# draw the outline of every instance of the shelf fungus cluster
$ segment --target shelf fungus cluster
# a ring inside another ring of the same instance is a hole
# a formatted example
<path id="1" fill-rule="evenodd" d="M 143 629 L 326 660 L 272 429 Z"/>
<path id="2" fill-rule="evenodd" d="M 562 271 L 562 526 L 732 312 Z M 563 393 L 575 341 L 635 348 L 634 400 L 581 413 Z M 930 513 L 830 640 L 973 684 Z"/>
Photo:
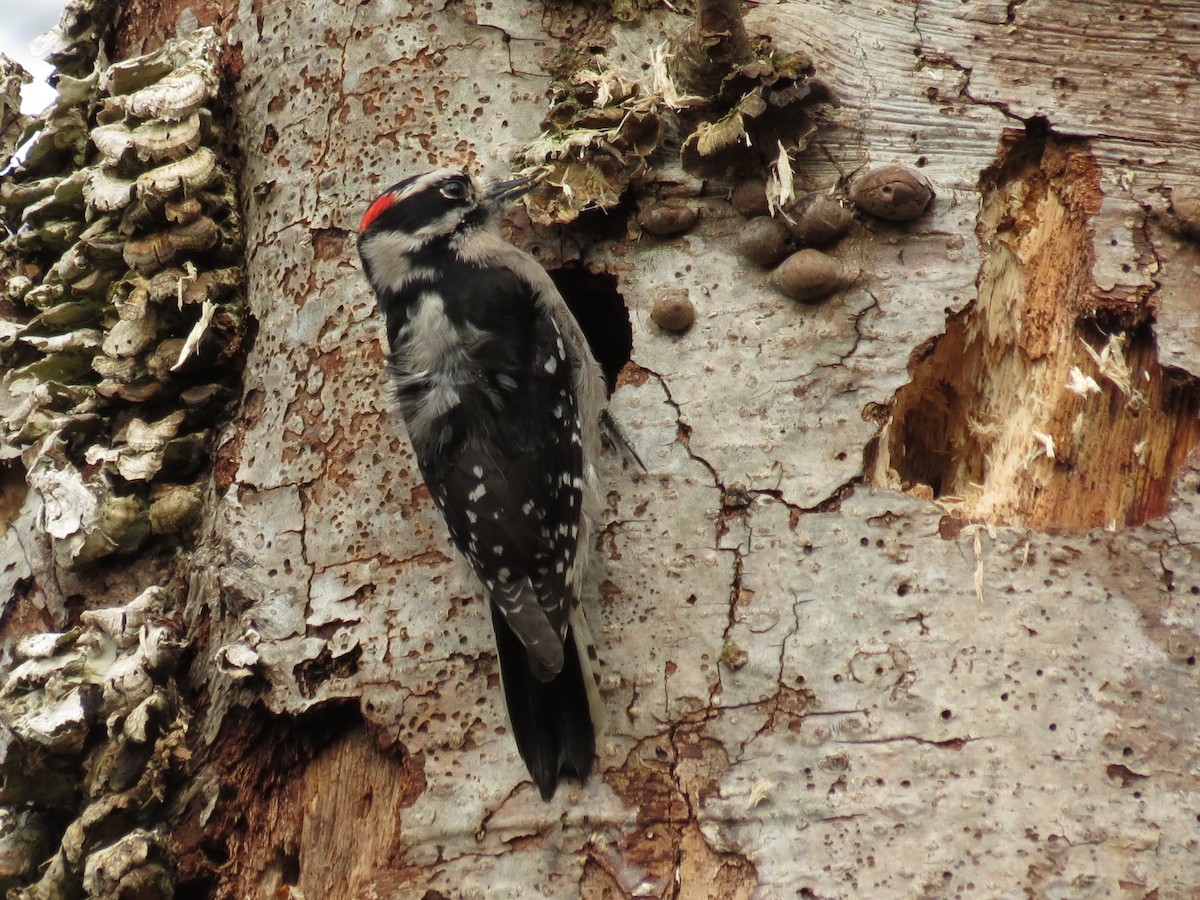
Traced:
<path id="1" fill-rule="evenodd" d="M 168 618 L 172 597 L 162 587 L 150 587 L 124 606 L 82 612 L 79 626 L 64 632 L 29 635 L 16 641 L 12 668 L 0 687 L 0 827 L 0 889 L 36 880 L 17 897 L 97 896 L 120 897 L 170 896 L 170 881 L 163 841 L 154 828 L 167 785 L 186 767 L 187 712 L 181 707 L 173 680 L 181 648 L 176 629 Z"/>
<path id="2" fill-rule="evenodd" d="M 542 125 L 546 130 L 517 156 L 516 167 L 522 174 L 541 174 L 541 180 L 524 201 L 532 222 L 539 224 L 561 224 L 571 222 L 585 209 L 615 207 L 634 179 L 645 173 L 649 157 L 659 149 L 666 134 L 668 110 L 681 101 L 664 84 L 645 84 L 604 56 L 565 51 L 547 66 L 555 79 L 551 91 L 550 109 Z"/>
<path id="3" fill-rule="evenodd" d="M 42 528 L 54 541 L 57 561 L 66 566 L 137 548 L 149 534 L 182 531 L 199 510 L 197 480 L 203 473 L 212 429 L 234 385 L 244 329 L 240 266 L 242 239 L 233 179 L 223 163 L 223 135 L 217 108 L 217 40 L 207 28 L 149 54 L 77 75 L 59 74 L 57 100 L 40 120 L 27 127 L 25 157 L 0 186 L 0 212 L 11 235 L 0 246 L 5 261 L 0 278 L 0 460 L 22 457 L 30 484 L 43 498 Z"/>
<path id="4" fill-rule="evenodd" d="M 814 106 L 832 102 L 831 93 L 814 75 L 810 60 L 801 53 L 777 53 L 761 47 L 756 54 L 747 42 L 745 59 L 728 69 L 704 96 L 682 92 L 676 85 L 703 83 L 672 67 L 675 55 L 667 44 L 660 45 L 637 71 L 609 55 L 565 52 L 547 66 L 554 79 L 543 135 L 519 153 L 515 167 L 524 174 L 541 173 L 541 183 L 525 199 L 531 220 L 538 224 L 567 224 L 587 209 L 612 209 L 633 185 L 657 182 L 662 170 L 680 166 L 692 178 L 722 178 L 730 173 L 760 170 L 780 152 L 800 153 L 816 129 L 811 115 Z M 667 153 L 664 147 L 683 142 L 678 157 Z"/>
<path id="5" fill-rule="evenodd" d="M 31 82 L 31 76 L 17 63 L 0 54 L 0 159 L 6 160 L 11 158 L 18 149 L 21 138 L 30 120 L 28 116 L 21 113 L 20 109 L 22 85 Z"/>
<path id="6" fill-rule="evenodd" d="M 717 93 L 709 103 L 707 113 L 696 119 L 683 143 L 681 158 L 685 170 L 698 177 L 717 178 L 733 173 L 742 174 L 761 170 L 782 154 L 794 156 L 804 151 L 817 129 L 812 110 L 818 106 L 833 103 L 834 98 L 826 85 L 814 77 L 815 70 L 809 58 L 802 52 L 768 54 L 739 66 L 724 78 Z"/>

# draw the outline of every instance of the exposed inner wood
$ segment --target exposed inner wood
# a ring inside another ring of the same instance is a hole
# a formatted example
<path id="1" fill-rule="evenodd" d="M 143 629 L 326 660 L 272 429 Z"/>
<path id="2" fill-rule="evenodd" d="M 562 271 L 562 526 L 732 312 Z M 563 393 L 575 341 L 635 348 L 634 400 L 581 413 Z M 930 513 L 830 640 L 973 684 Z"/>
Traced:
<path id="1" fill-rule="evenodd" d="M 425 786 L 417 764 L 380 750 L 353 707 L 345 705 L 298 720 L 273 718 L 261 708 L 232 714 L 207 764 L 219 777 L 219 795 L 210 810 L 192 809 L 172 836 L 182 886 L 193 895 L 216 897 L 246 897 L 247 885 L 254 885 L 254 896 L 358 897 L 367 895 L 398 896 L 411 889 L 414 873 L 405 866 L 399 849 L 404 810 Z"/>
<path id="2" fill-rule="evenodd" d="M 896 394 L 892 419 L 881 439 L 874 480 L 932 494 L 971 520 L 1074 529 L 1139 524 L 1164 513 L 1174 477 L 1200 438 L 1200 389 L 1195 380 L 1159 365 L 1151 328 L 1152 296 L 1117 299 L 1101 295 L 1090 275 L 1095 257 L 1090 220 L 1101 208 L 1100 173 L 1086 143 L 1034 132 L 1007 137 L 998 163 L 982 175 L 983 206 L 976 231 L 985 258 L 978 279 L 978 300 L 949 322 L 945 335 L 911 365 L 912 380 Z"/>

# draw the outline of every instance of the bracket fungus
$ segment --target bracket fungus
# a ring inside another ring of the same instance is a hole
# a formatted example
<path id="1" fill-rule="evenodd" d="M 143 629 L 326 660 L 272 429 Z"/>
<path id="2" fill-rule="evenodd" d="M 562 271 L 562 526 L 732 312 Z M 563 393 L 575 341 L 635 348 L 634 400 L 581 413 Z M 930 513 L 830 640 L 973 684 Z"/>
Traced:
<path id="1" fill-rule="evenodd" d="M 802 152 L 816 128 L 811 112 L 816 105 L 835 102 L 832 93 L 815 75 L 810 59 L 804 53 L 780 53 L 739 41 L 735 63 L 721 67 L 718 78 L 691 78 L 683 50 L 664 43 L 655 48 L 642 71 L 634 71 L 606 54 L 563 51 L 546 67 L 554 78 L 543 134 L 516 154 L 515 168 L 524 175 L 540 175 L 540 181 L 524 200 L 532 223 L 545 225 L 570 223 L 585 209 L 613 209 L 631 187 L 660 180 L 660 170 L 680 164 L 688 175 L 699 178 L 724 177 L 732 173 L 760 172 L 779 155 Z M 666 155 L 667 135 L 684 135 L 677 161 Z M 689 85 L 692 92 L 679 89 L 680 83 Z"/>
<path id="2" fill-rule="evenodd" d="M 0 736 L 0 772 L 5 802 L 37 798 L 37 807 L 50 813 L 50 821 L 70 823 L 55 830 L 47 823 L 21 823 L 23 834 L 37 833 L 41 845 L 29 854 L 36 865 L 19 874 L 23 880 L 41 875 L 28 896 L 75 896 L 80 875 L 87 886 L 134 880 L 166 883 L 160 854 L 148 851 L 163 842 L 156 832 L 135 827 L 122 837 L 119 830 L 145 819 L 163 803 L 162 786 L 179 775 L 188 756 L 184 742 L 189 718 L 173 680 L 182 646 L 175 626 L 167 617 L 174 598 L 164 588 L 152 586 L 122 606 L 82 612 L 79 626 L 68 631 L 28 635 L 15 645 L 13 666 L 0 685 L 0 715 L 19 741 Z M 135 896 L 162 896 L 160 891 Z"/>
<path id="3" fill-rule="evenodd" d="M 157 534 L 184 527 L 195 519 L 188 482 L 197 476 L 218 409 L 205 407 L 229 393 L 218 388 L 238 371 L 224 364 L 239 353 L 245 316 L 240 289 L 241 226 L 232 173 L 225 163 L 217 89 L 218 40 L 212 29 L 203 29 L 147 55 L 109 65 L 70 69 L 60 79 L 58 98 L 40 121 L 25 126 L 28 150 L 0 191 L 0 213 L 12 234 L 0 246 L 12 272 L 2 287 L 9 303 L 0 314 L 0 459 L 24 458 L 30 484 L 42 496 L 42 527 L 53 540 L 58 564 L 68 566 L 139 547 L 152 528 L 148 507 L 159 504 L 152 526 Z M 89 33 L 93 5 L 78 1 L 70 6 L 58 30 L 67 43 Z M 187 491 L 171 511 L 163 507 L 162 485 L 176 485 Z"/>

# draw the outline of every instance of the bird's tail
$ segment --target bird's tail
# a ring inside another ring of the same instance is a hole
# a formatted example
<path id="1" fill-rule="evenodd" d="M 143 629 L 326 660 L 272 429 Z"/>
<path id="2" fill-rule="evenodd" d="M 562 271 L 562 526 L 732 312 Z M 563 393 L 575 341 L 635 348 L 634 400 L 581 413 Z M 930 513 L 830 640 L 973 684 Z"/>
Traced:
<path id="1" fill-rule="evenodd" d="M 570 617 L 562 670 L 547 681 L 539 680 L 531 667 L 527 651 L 494 604 L 490 604 L 503 686 L 510 722 L 519 751 L 544 800 L 552 798 L 561 777 L 572 777 L 584 782 L 590 773 L 596 756 L 596 737 L 603 723 L 603 713 L 597 679 L 596 655 L 582 610 L 577 605 Z"/>

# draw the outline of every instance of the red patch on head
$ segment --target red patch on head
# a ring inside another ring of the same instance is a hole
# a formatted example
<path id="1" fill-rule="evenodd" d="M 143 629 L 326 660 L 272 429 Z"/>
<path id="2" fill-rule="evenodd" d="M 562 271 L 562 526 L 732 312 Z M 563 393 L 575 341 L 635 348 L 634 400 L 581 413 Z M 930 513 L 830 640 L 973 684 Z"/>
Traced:
<path id="1" fill-rule="evenodd" d="M 360 223 L 359 232 L 361 234 L 387 209 L 395 202 L 396 198 L 394 194 L 390 192 L 384 194 L 374 201 L 364 215 Z"/>

